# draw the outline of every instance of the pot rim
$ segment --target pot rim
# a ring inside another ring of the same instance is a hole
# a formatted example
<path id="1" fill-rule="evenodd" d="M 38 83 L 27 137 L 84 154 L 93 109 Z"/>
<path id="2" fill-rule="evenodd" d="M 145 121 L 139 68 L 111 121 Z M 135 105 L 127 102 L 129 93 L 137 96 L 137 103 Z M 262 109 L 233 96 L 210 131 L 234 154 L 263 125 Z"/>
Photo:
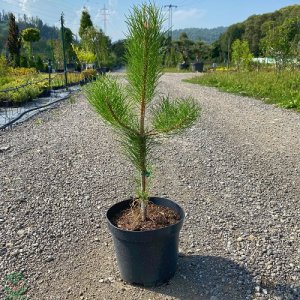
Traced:
<path id="1" fill-rule="evenodd" d="M 164 231 L 167 229 L 174 228 L 172 227 L 178 226 L 179 223 L 183 223 L 184 220 L 186 216 L 186 214 L 184 210 L 179 204 L 174 201 L 167 198 L 157 197 L 158 196 L 153 196 L 148 198 L 150 199 L 148 200 L 155 199 L 165 200 L 169 202 L 170 202 L 179 208 L 179 212 L 176 212 L 180 215 L 180 219 L 175 223 L 162 228 L 146 230 L 144 231 L 140 231 L 126 230 L 118 227 L 113 224 L 108 216 L 109 213 L 112 208 L 123 203 L 127 202 L 132 201 L 132 198 L 124 200 L 121 201 L 114 204 L 109 207 L 106 213 L 106 219 L 109 225 L 110 226 L 116 230 L 122 232 L 137 234 L 142 234 L 154 232 Z"/>

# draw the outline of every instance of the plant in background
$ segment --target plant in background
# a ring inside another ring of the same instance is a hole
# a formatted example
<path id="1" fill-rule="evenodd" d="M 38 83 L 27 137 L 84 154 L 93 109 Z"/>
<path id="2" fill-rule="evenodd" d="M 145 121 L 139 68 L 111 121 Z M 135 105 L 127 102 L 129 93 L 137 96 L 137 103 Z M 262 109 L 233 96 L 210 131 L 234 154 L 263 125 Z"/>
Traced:
<path id="1" fill-rule="evenodd" d="M 25 295 L 28 289 L 28 284 L 25 279 L 23 275 L 17 272 L 13 272 L 13 273 L 8 274 L 4 279 L 2 283 L 5 297 L 4 299 L 7 300 L 13 300 L 17 299 L 22 300 L 26 300 L 29 298 Z"/>
<path id="2" fill-rule="evenodd" d="M 27 28 L 23 30 L 22 31 L 22 37 L 24 41 L 28 43 L 29 51 L 29 59 L 32 59 L 33 52 L 32 49 L 32 43 L 36 42 L 40 40 L 40 30 L 36 28 Z"/>
<path id="3" fill-rule="evenodd" d="M 20 58 L 21 40 L 17 23 L 16 25 L 15 16 L 11 13 L 9 14 L 8 25 L 7 48 L 10 56 L 10 60 L 14 67 L 15 66 L 19 66 L 20 64 Z"/>
<path id="4" fill-rule="evenodd" d="M 172 101 L 167 97 L 163 97 L 160 103 L 152 108 L 152 117 L 147 117 L 150 123 L 146 123 L 147 109 L 154 97 L 162 69 L 161 31 L 163 22 L 162 11 L 151 4 L 144 4 L 140 6 L 134 6 L 131 16 L 127 18 L 128 34 L 126 45 L 127 71 L 128 85 L 126 89 L 122 88 L 115 78 L 107 76 L 100 77 L 97 81 L 89 85 L 86 89 L 87 99 L 99 115 L 119 133 L 125 153 L 136 168 L 139 174 L 139 182 L 137 192 L 137 200 L 140 204 L 140 214 L 142 221 L 146 220 L 148 199 L 149 195 L 148 181 L 150 174 L 150 157 L 149 152 L 154 143 L 154 139 L 161 136 L 181 132 L 192 125 L 196 121 L 201 108 L 191 99 L 179 99 Z"/>
<path id="5" fill-rule="evenodd" d="M 248 41 L 242 41 L 238 39 L 233 42 L 232 47 L 232 60 L 233 62 L 236 66 L 238 71 L 243 70 L 248 70 L 252 61 L 253 56 L 251 52 L 250 53 L 249 45 Z"/>

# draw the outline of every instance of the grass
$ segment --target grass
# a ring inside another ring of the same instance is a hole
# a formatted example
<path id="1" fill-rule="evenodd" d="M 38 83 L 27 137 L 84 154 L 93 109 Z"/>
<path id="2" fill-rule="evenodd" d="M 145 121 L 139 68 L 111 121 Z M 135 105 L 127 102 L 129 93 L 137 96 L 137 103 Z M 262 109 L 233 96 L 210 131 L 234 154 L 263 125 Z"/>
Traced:
<path id="1" fill-rule="evenodd" d="M 29 298 L 25 295 L 27 292 L 28 288 L 28 284 L 26 280 L 22 274 L 17 272 L 15 272 L 8 274 L 4 279 L 2 283 L 5 298 L 3 299 L 8 300 L 18 300 L 16 299 L 22 300 L 26 300 Z"/>
<path id="2" fill-rule="evenodd" d="M 188 73 L 192 72 L 190 68 L 189 68 L 185 70 L 180 70 L 176 67 L 164 67 L 163 69 L 163 73 Z"/>
<path id="3" fill-rule="evenodd" d="M 283 71 L 279 73 L 264 71 L 256 72 L 255 70 L 250 72 L 214 72 L 195 77 L 185 81 L 192 83 L 208 86 L 216 87 L 220 90 L 225 92 L 234 93 L 255 98 L 260 99 L 267 103 L 274 104 L 284 108 L 300 111 L 300 71 Z"/>

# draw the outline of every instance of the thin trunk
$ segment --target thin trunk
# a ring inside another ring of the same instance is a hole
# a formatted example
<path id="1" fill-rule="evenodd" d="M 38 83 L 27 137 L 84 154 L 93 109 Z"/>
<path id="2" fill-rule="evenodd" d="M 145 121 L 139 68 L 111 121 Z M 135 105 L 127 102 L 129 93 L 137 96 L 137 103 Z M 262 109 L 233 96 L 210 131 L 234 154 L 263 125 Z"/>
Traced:
<path id="1" fill-rule="evenodd" d="M 144 45 L 145 49 L 144 58 L 143 83 L 141 99 L 140 118 L 140 130 L 141 146 L 140 150 L 141 166 L 141 191 L 143 199 L 141 199 L 141 216 L 143 221 L 147 220 L 146 219 L 146 200 L 148 199 L 144 199 L 146 192 L 146 147 L 145 124 L 146 101 L 147 80 L 148 66 L 149 63 L 148 60 L 148 37 L 147 32 L 145 32 L 145 36 Z M 147 28 L 144 29 L 147 30 Z"/>
<path id="2" fill-rule="evenodd" d="M 145 197 L 146 193 L 146 148 L 146 141 L 144 129 L 144 118 L 145 117 L 141 118 L 140 129 L 141 139 L 140 143 L 141 143 L 140 153 L 141 157 L 141 191 L 142 199 L 140 199 L 141 201 L 141 216 L 143 221 L 147 220 L 146 219 L 146 201 Z"/>

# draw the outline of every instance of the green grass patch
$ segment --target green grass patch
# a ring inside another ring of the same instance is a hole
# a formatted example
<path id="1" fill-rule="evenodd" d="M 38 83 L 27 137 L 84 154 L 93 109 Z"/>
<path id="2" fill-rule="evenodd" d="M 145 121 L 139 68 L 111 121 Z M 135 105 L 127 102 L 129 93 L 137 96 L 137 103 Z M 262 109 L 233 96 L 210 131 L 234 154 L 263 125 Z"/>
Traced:
<path id="1" fill-rule="evenodd" d="M 188 73 L 192 72 L 190 68 L 189 68 L 185 70 L 181 70 L 176 67 L 167 67 L 163 68 L 163 73 Z"/>
<path id="2" fill-rule="evenodd" d="M 263 71 L 257 72 L 253 71 L 251 72 L 215 72 L 209 73 L 186 80 L 188 82 L 207 86 L 216 87 L 222 91 L 233 93 L 260 99 L 267 103 L 275 104 L 281 107 L 300 111 L 300 71 L 284 71 L 279 73 Z"/>

